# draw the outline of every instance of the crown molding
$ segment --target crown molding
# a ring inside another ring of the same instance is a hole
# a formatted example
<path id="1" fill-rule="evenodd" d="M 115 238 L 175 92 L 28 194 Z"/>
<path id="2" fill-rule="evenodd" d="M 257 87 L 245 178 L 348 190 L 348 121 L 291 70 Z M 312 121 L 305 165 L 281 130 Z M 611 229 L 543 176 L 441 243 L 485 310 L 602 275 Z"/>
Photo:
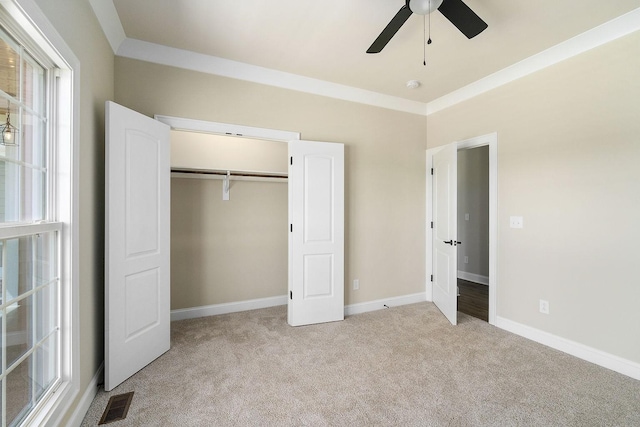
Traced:
<path id="1" fill-rule="evenodd" d="M 632 33 L 640 29 L 640 7 L 559 44 L 470 84 L 432 101 L 427 104 L 427 115 L 432 114 L 516 80 L 607 43 Z"/>
<path id="2" fill-rule="evenodd" d="M 118 56 L 150 62 L 185 69 L 262 84 L 344 100 L 421 115 L 426 115 L 426 103 L 419 102 L 316 79 L 217 57 L 134 39 L 126 38 L 117 51 Z"/>
<path id="3" fill-rule="evenodd" d="M 257 83 L 404 112 L 426 116 L 435 113 L 580 54 L 634 32 L 640 30 L 640 7 L 539 53 L 432 101 L 425 103 L 307 77 L 217 57 L 127 38 L 112 0 L 89 0 L 115 55 L 134 59 Z"/>
<path id="4" fill-rule="evenodd" d="M 112 49 L 115 55 L 122 42 L 126 39 L 126 36 L 115 7 L 112 0 L 89 0 L 90 4 L 93 9 L 95 14 Z"/>

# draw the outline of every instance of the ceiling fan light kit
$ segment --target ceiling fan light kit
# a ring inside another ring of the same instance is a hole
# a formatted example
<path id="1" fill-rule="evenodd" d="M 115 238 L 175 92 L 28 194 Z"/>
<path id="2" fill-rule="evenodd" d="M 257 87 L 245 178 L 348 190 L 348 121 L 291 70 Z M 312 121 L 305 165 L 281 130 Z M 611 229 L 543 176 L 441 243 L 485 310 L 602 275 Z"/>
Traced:
<path id="1" fill-rule="evenodd" d="M 414 13 L 422 15 L 427 15 L 436 9 L 465 35 L 469 39 L 473 38 L 487 28 L 487 24 L 477 15 L 461 0 L 405 0 L 405 5 L 401 8 L 368 49 L 366 53 L 379 53 L 408 19 Z"/>
<path id="2" fill-rule="evenodd" d="M 434 11 L 439 8 L 443 1 L 444 0 L 409 0 L 409 7 L 412 12 L 419 15 L 425 15 L 430 13 Z"/>

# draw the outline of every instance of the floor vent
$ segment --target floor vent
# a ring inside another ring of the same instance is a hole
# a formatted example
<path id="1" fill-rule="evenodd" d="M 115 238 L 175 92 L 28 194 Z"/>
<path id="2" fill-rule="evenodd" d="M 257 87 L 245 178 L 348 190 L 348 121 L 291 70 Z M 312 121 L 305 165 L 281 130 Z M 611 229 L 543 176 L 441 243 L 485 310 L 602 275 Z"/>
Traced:
<path id="1" fill-rule="evenodd" d="M 98 425 L 100 425 L 122 420 L 126 418 L 128 411 L 134 392 L 130 392 L 128 393 L 112 396 L 109 400 L 106 408 Z"/>

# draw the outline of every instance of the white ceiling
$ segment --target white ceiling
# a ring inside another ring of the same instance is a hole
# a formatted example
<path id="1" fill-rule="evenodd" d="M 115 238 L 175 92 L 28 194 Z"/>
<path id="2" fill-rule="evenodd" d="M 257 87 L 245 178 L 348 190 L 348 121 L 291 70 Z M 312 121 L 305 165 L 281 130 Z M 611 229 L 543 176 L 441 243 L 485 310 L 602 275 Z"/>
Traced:
<path id="1" fill-rule="evenodd" d="M 366 50 L 403 4 L 405 0 L 271 0 L 113 0 L 125 37 L 272 69 L 423 103 L 427 103 L 492 74 L 640 7 L 640 0 L 603 1 L 599 0 L 464 0 L 488 25 L 488 29 L 470 41 L 438 12 L 431 13 L 431 36 L 433 43 L 426 48 L 427 66 L 423 66 L 424 22 L 422 16 L 413 14 L 380 54 L 367 54 Z M 404 85 L 413 79 L 421 81 L 422 85 L 413 91 Z"/>

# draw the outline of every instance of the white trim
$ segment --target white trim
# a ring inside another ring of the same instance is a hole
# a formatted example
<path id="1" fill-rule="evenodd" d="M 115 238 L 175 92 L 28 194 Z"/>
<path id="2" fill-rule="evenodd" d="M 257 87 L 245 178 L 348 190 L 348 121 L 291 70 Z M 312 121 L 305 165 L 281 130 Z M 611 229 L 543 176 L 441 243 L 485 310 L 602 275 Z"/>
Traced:
<path id="1" fill-rule="evenodd" d="M 458 150 L 467 149 L 488 145 L 489 147 L 489 284 L 489 324 L 495 324 L 497 315 L 497 253 L 498 231 L 498 204 L 497 200 L 498 194 L 498 159 L 497 155 L 498 149 L 497 145 L 498 143 L 497 133 L 493 133 L 457 142 Z"/>
<path id="2" fill-rule="evenodd" d="M 528 58 L 432 101 L 425 103 L 356 88 L 221 58 L 168 47 L 126 37 L 111 0 L 90 0 L 93 9 L 114 52 L 119 56 L 175 67 L 278 87 L 400 111 L 423 115 L 428 115 L 442 110 L 491 90 L 634 32 L 640 29 L 640 7 Z"/>
<path id="3" fill-rule="evenodd" d="M 287 131 L 269 129 L 190 119 L 159 115 L 154 115 L 155 119 L 170 126 L 174 129 L 198 132 L 236 135 L 240 134 L 246 137 L 261 139 L 267 139 L 276 141 L 287 142 L 300 139 L 300 133 Z M 172 310 L 171 315 L 171 321 L 202 317 L 269 307 L 288 304 L 288 299 L 286 295 L 259 299 L 255 299 L 243 301 Z"/>
<path id="4" fill-rule="evenodd" d="M 61 368 L 61 381 L 54 393 L 50 393 L 25 420 L 26 424 L 49 426 L 59 425 L 66 415 L 79 392 L 80 386 L 80 347 L 79 292 L 78 280 L 79 274 L 79 162 L 80 62 L 53 25 L 39 7 L 35 0 L 0 0 L 6 9 L 33 40 L 59 69 L 58 106 L 57 172 L 56 170 L 57 185 L 69 193 L 69 199 L 61 200 L 57 206 L 58 220 L 64 224 L 62 229 L 63 249 L 60 254 L 60 264 L 61 288 L 68 290 L 63 294 L 61 302 L 62 320 L 61 327 L 64 332 L 61 336 L 60 351 L 66 353 Z"/>
<path id="5" fill-rule="evenodd" d="M 497 217 L 498 213 L 497 208 L 498 185 L 497 174 L 498 167 L 497 160 L 497 132 L 456 142 L 458 150 L 472 148 L 487 145 L 489 146 L 489 283 L 489 324 L 495 324 L 496 320 L 497 296 L 497 242 L 498 236 Z M 433 155 L 443 147 L 441 146 L 426 150 L 426 234 L 425 257 L 426 275 L 425 279 L 426 287 L 426 297 L 428 301 L 432 301 L 432 295 L 433 291 L 430 279 L 433 270 L 432 261 L 432 230 L 430 226 L 433 216 L 431 200 L 432 177 L 430 173 L 433 162 Z"/>
<path id="6" fill-rule="evenodd" d="M 396 306 L 418 303 L 427 301 L 425 293 L 421 292 L 419 293 L 382 299 L 361 303 L 352 304 L 345 306 L 345 316 L 355 315 L 367 312 L 375 311 Z"/>
<path id="7" fill-rule="evenodd" d="M 77 427 L 81 426 L 83 420 L 98 392 L 99 385 L 102 381 L 103 375 L 104 361 L 100 366 L 85 390 L 68 422 L 67 427 Z"/>
<path id="8" fill-rule="evenodd" d="M 55 58 L 62 58 L 68 62 L 72 59 L 77 60 L 62 38 L 48 20 L 34 0 L 0 0 L 0 3 L 15 20 L 21 28 L 32 40 L 30 44 L 35 46 L 45 54 L 44 60 L 55 61 Z M 55 64 L 61 67 L 62 64 Z"/>
<path id="9" fill-rule="evenodd" d="M 171 321 L 190 319 L 245 311 L 278 306 L 287 305 L 288 299 L 286 295 L 273 297 L 218 304 L 190 308 L 171 310 Z M 345 306 L 344 311 L 345 316 L 353 315 L 398 306 L 422 302 L 427 301 L 423 292 L 419 293 L 396 297 L 382 299 Z"/>
<path id="10" fill-rule="evenodd" d="M 500 328 L 526 338 L 576 357 L 622 374 L 640 381 L 640 364 L 570 340 L 558 336 L 508 319 L 501 317 L 497 317 L 496 326 Z"/>
<path id="11" fill-rule="evenodd" d="M 10 158 L 2 155 L 0 155 L 0 161 L 4 161 L 6 163 L 10 163 L 21 166 L 36 171 L 43 172 L 47 172 L 47 167 L 34 165 L 30 163 L 25 162 L 15 159 Z"/>
<path id="12" fill-rule="evenodd" d="M 170 126 L 174 130 L 208 133 L 258 139 L 271 140 L 281 142 L 287 142 L 291 140 L 300 140 L 300 133 L 295 132 L 263 128 L 200 120 L 160 115 L 154 115 L 155 119 Z"/>
<path id="13" fill-rule="evenodd" d="M 607 43 L 634 32 L 640 29 L 640 7 L 561 43 L 470 84 L 432 101 L 427 104 L 427 115 L 435 113 L 523 77 Z"/>
<path id="14" fill-rule="evenodd" d="M 433 258 L 432 254 L 433 234 L 433 229 L 431 224 L 433 220 L 432 200 L 431 196 L 433 179 L 432 180 L 431 170 L 433 167 L 433 155 L 442 148 L 441 147 L 437 147 L 426 150 L 426 181 L 425 214 L 426 228 L 425 253 L 425 278 L 426 300 L 432 302 L 433 300 Z"/>
<path id="15" fill-rule="evenodd" d="M 112 0 L 89 0 L 92 8 L 112 49 L 114 54 L 117 52 L 120 46 L 126 38 L 126 36 L 117 12 Z"/>
<path id="16" fill-rule="evenodd" d="M 457 272 L 457 277 L 460 279 L 465 280 L 484 285 L 489 285 L 489 277 L 487 276 L 467 272 L 459 270 Z"/>
<path id="17" fill-rule="evenodd" d="M 171 311 L 171 321 L 175 321 L 189 319 L 239 312 L 276 306 L 287 305 L 287 295 L 280 296 L 234 302 L 195 307 L 183 309 L 176 309 Z"/>
<path id="18" fill-rule="evenodd" d="M 45 233 L 59 231 L 63 228 L 63 224 L 59 222 L 44 222 L 38 223 L 12 226 L 0 227 L 0 240 L 19 238 L 17 237 L 27 236 L 39 233 Z"/>
<path id="19" fill-rule="evenodd" d="M 117 56 L 128 58 L 220 76 L 328 97 L 426 116 L 427 107 L 425 103 L 348 86 L 285 72 L 185 50 L 165 46 L 134 39 L 126 38 L 117 51 Z"/>

